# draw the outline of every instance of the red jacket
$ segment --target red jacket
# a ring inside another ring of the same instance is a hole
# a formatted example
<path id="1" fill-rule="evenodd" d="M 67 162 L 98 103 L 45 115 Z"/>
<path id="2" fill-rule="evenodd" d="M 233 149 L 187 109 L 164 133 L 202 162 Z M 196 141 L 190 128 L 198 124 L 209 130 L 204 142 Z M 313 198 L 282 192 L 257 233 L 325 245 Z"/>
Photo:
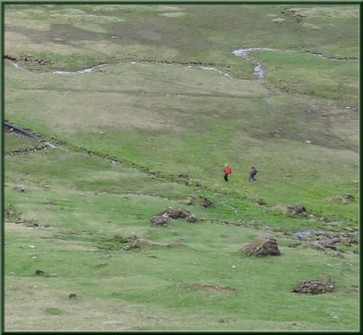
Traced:
<path id="1" fill-rule="evenodd" d="M 228 175 L 232 173 L 230 172 L 232 172 L 230 167 L 229 166 L 225 167 L 224 172 L 224 173 Z"/>

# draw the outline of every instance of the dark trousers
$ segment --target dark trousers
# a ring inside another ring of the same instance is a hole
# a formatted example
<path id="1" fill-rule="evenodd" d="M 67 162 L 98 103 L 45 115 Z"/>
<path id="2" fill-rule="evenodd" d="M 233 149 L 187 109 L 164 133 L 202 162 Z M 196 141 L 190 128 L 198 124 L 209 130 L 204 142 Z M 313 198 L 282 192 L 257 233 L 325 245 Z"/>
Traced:
<path id="1" fill-rule="evenodd" d="M 227 183 L 228 181 L 228 174 L 225 174 L 224 177 L 224 179 Z"/>
<path id="2" fill-rule="evenodd" d="M 249 178 L 249 181 L 254 180 L 252 181 L 256 181 L 255 176 L 254 174 L 251 174 Z"/>

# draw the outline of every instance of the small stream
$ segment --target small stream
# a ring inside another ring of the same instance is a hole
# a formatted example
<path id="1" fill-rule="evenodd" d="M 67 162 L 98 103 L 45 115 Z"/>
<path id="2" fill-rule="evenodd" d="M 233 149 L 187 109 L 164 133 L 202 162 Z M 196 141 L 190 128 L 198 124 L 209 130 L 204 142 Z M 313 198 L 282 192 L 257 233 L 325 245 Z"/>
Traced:
<path id="1" fill-rule="evenodd" d="M 265 70 L 262 65 L 262 64 L 256 61 L 250 56 L 250 52 L 257 51 L 277 51 L 277 49 L 263 48 L 247 48 L 235 50 L 231 53 L 236 56 L 244 58 L 253 62 L 255 66 L 254 70 L 254 74 L 257 76 L 257 80 L 263 80 L 265 76 Z M 103 64 L 77 71 L 54 71 L 53 74 L 85 74 L 90 73 L 94 70 L 102 67 L 107 66 L 107 64 Z M 200 65 L 188 65 L 187 68 L 193 68 L 197 67 L 203 70 L 212 71 L 216 71 L 220 74 L 232 79 L 234 79 L 229 73 L 225 72 L 213 67 Z M 141 64 L 141 62 L 131 62 L 131 64 Z"/>
<path id="2" fill-rule="evenodd" d="M 262 81 L 265 77 L 265 69 L 262 64 L 252 57 L 251 54 L 256 51 L 279 51 L 298 52 L 295 50 L 285 50 L 269 48 L 242 48 L 233 51 L 232 54 L 238 57 L 241 57 L 252 62 L 254 66 L 254 73 L 256 76 L 256 81 Z M 95 66 L 76 71 L 65 71 L 59 70 L 51 72 L 54 74 L 66 75 L 71 74 L 88 74 L 92 72 L 97 69 L 108 66 L 108 64 L 102 64 Z M 236 79 L 231 76 L 228 72 L 222 71 L 216 68 L 207 66 L 199 65 L 187 65 L 186 68 L 199 68 L 203 70 L 212 71 L 216 71 L 220 74 L 232 79 Z M 353 58 L 330 58 L 314 52 L 305 51 L 313 55 L 324 58 L 324 59 L 341 61 L 352 60 L 357 60 Z M 14 67 L 20 70 L 26 70 L 18 65 L 19 64 L 12 60 L 10 60 Z M 142 64 L 142 62 L 134 62 L 134 61 L 130 64 Z M 174 64 L 166 64 L 171 66 Z"/>
<path id="3" fill-rule="evenodd" d="M 257 76 L 258 80 L 263 80 L 265 76 L 265 70 L 262 65 L 262 64 L 253 59 L 250 55 L 251 52 L 256 51 L 279 51 L 278 49 L 264 48 L 241 48 L 243 49 L 239 49 L 232 52 L 235 56 L 238 56 L 251 61 L 255 64 L 254 70 L 254 74 Z"/>
<path id="4" fill-rule="evenodd" d="M 93 70 L 107 66 L 109 64 L 101 64 L 93 67 L 87 68 L 81 70 L 75 71 L 55 71 L 51 73 L 58 74 L 82 74 L 91 73 Z"/>

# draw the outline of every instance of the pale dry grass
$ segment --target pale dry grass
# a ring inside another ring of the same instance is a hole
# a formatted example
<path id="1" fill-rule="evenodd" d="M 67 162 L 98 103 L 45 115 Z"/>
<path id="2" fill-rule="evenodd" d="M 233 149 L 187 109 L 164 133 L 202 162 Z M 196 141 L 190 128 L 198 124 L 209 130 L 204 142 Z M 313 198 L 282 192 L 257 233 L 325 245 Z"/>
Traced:
<path id="1" fill-rule="evenodd" d="M 168 118 L 156 111 L 148 110 L 146 106 L 138 108 L 132 108 L 128 105 L 133 98 L 125 94 L 110 93 L 80 94 L 74 95 L 70 94 L 65 96 L 50 92 L 47 96 L 42 109 L 37 111 L 37 117 L 46 118 L 48 126 L 54 128 L 63 133 L 74 134 L 85 131 L 92 133 L 104 132 L 109 129 L 115 131 L 125 129 L 145 129 L 154 130 L 167 129 L 175 131 L 182 129 L 182 125 L 171 116 Z M 83 112 L 74 113 L 74 106 L 82 106 Z M 67 104 L 62 106 L 65 100 L 66 99 Z"/>
<path id="2" fill-rule="evenodd" d="M 165 13 L 159 14 L 159 16 L 170 17 L 179 17 L 185 15 L 185 13 L 179 12 L 169 12 Z"/>
<path id="3" fill-rule="evenodd" d="M 34 19 L 34 16 L 45 13 L 44 12 L 44 11 L 45 10 L 40 7 L 34 6 L 28 9 L 24 9 L 20 11 L 8 10 L 6 6 L 4 11 L 5 13 L 4 19 L 5 17 L 5 23 L 7 24 L 10 22 L 7 20 L 13 20 L 13 22 L 19 23 L 26 21 L 27 19 L 32 20 Z"/>
<path id="4" fill-rule="evenodd" d="M 33 232 L 35 230 L 32 228 L 30 228 L 21 223 L 16 223 L 11 220 L 6 219 L 4 223 L 4 225 L 6 233 L 16 233 L 18 237 L 18 238 L 28 236 L 29 234 L 29 232 Z"/>
<path id="5" fill-rule="evenodd" d="M 332 6 L 323 6 L 301 7 L 294 7 L 288 10 L 292 10 L 303 15 L 308 19 L 313 18 L 322 18 L 326 17 L 335 18 L 358 18 L 359 12 L 358 6 L 354 7 L 355 6 Z"/>
<path id="6" fill-rule="evenodd" d="M 301 25 L 305 28 L 316 30 L 320 30 L 321 28 L 322 27 L 306 22 L 305 22 Z"/>
<path id="7" fill-rule="evenodd" d="M 276 321 L 231 317 L 226 313 L 218 313 L 208 308 L 190 311 L 184 310 L 176 306 L 169 309 L 161 308 L 156 305 L 150 306 L 139 304 L 129 304 L 122 297 L 105 299 L 98 298 L 91 295 L 78 294 L 73 290 L 71 282 L 63 282 L 60 287 L 52 278 L 16 278 L 9 276 L 5 276 L 5 305 L 4 330 L 9 332 L 14 331 L 116 331 L 165 330 L 178 331 L 182 330 L 221 331 L 232 330 L 236 331 L 265 330 L 290 330 L 321 329 L 319 324 L 306 321 Z M 212 302 L 216 292 L 205 292 L 205 296 L 209 296 Z M 226 299 L 230 293 L 223 292 L 220 299 Z M 68 298 L 70 293 L 75 293 L 76 297 L 72 299 Z"/>
<path id="8" fill-rule="evenodd" d="M 178 131 L 201 126 L 195 123 L 193 114 L 197 103 L 204 99 L 202 95 L 207 95 L 209 104 L 213 105 L 213 95 L 222 92 L 228 92 L 227 96 L 237 97 L 259 96 L 268 92 L 261 84 L 235 80 L 224 76 L 213 71 L 169 65 L 125 64 L 114 66 L 108 66 L 89 74 L 37 74 L 27 71 L 20 71 L 10 67 L 6 69 L 23 80 L 25 86 L 31 85 L 22 94 L 24 98 L 28 97 L 37 106 L 35 111 L 31 103 L 25 108 L 30 108 L 36 117 L 44 120 L 48 126 L 61 132 L 74 134 L 80 131 L 101 132 L 109 130 L 136 129 Z M 17 97 L 19 92 L 9 91 L 6 95 L 8 102 Z M 204 107 L 207 114 L 209 107 Z M 77 105 L 77 113 L 74 112 Z"/>
<path id="9" fill-rule="evenodd" d="M 90 9 L 94 12 L 99 12 L 100 10 L 100 9 L 104 12 L 112 13 L 113 12 L 118 11 L 121 9 L 119 8 L 126 9 L 133 6 L 122 4 L 122 6 L 121 6 L 117 4 L 114 5 L 108 4 L 105 3 L 100 6 L 96 5 L 89 6 Z"/>
<path id="10" fill-rule="evenodd" d="M 320 116 L 325 122 L 328 126 L 330 131 L 334 134 L 339 138 L 346 140 L 352 144 L 356 147 L 358 147 L 360 133 L 359 130 L 359 112 L 355 109 L 353 109 L 348 106 L 337 106 L 331 103 L 325 102 L 325 105 L 318 105 L 316 110 Z"/>
<path id="11" fill-rule="evenodd" d="M 5 32 L 4 37 L 5 54 L 9 55 L 14 57 L 24 53 L 24 46 L 27 46 L 27 53 L 35 52 L 39 52 L 39 48 L 32 42 L 31 38 L 25 36 L 25 35 L 14 32 Z M 57 53 L 63 55 L 68 55 L 78 51 L 78 47 L 76 47 L 59 43 L 42 43 L 42 51 L 45 52 L 50 51 L 48 52 Z"/>
<path id="12" fill-rule="evenodd" d="M 75 13 L 77 14 L 71 13 L 55 13 L 48 16 L 52 19 L 62 19 L 68 21 L 71 23 L 74 21 L 79 22 L 79 21 L 97 24 L 108 23 L 119 23 L 125 21 L 122 19 L 117 17 L 88 14 L 87 15 L 83 14 Z"/>
<path id="13" fill-rule="evenodd" d="M 120 299 L 101 299 L 96 297 L 79 294 L 72 289 L 72 283 L 62 282 L 54 278 L 33 277 L 29 278 L 15 278 L 11 276 L 5 276 L 5 295 L 4 302 L 5 306 L 4 329 L 8 331 L 14 331 L 55 330 L 59 331 L 74 330 L 92 331 L 103 330 L 121 330 L 136 329 L 142 325 L 147 328 L 156 327 L 160 322 L 167 323 L 169 318 L 155 308 L 151 310 L 143 306 L 132 305 Z M 77 298 L 70 299 L 68 294 L 75 293 Z"/>
<path id="14" fill-rule="evenodd" d="M 24 20 L 19 20 L 19 16 L 14 16 L 8 15 L 10 16 L 5 16 L 5 27 L 4 31 L 6 32 L 8 27 L 16 27 L 17 29 L 21 28 L 26 30 L 31 28 L 35 30 L 36 31 L 43 32 L 48 31 L 50 27 L 50 23 L 40 22 L 36 22 L 36 23 L 30 19 L 28 20 L 22 19 Z M 20 18 L 25 15 L 24 14 L 20 13 Z"/>
<path id="15" fill-rule="evenodd" d="M 180 7 L 165 5 L 160 5 L 156 7 L 158 9 L 156 10 L 167 12 L 178 12 L 182 10 Z"/>

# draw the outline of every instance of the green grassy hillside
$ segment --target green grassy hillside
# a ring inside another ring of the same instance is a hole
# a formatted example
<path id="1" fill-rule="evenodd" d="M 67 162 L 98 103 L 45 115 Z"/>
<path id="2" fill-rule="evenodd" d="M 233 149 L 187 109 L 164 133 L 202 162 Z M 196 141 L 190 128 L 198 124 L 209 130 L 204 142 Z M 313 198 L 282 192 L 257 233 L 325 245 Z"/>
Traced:
<path id="1" fill-rule="evenodd" d="M 358 329 L 358 273 L 359 269 L 358 236 L 359 193 L 358 58 L 358 5 L 183 5 L 179 4 L 139 5 L 19 5 L 4 5 L 4 119 L 38 134 L 39 140 L 4 132 L 4 329 L 8 331 L 59 330 L 138 330 L 341 331 Z M 248 257 L 241 249 L 260 236 L 274 236 L 281 252 L 280 256 Z M 317 295 L 293 293 L 293 286 L 308 278 L 324 280 L 329 278 L 337 284 L 335 291 Z M 186 210 L 195 215 L 197 221 L 192 223 L 183 218 L 169 219 L 166 226 L 151 223 L 152 217 L 170 207 Z M 283 205 L 304 206 L 306 213 L 285 215 Z M 227 184 L 223 179 L 224 163 L 230 164 L 233 172 Z M 257 182 L 248 182 L 250 166 L 258 167 Z M 232 53 L 250 48 L 245 57 Z M 202 206 L 205 198 L 212 202 L 212 206 Z"/>

